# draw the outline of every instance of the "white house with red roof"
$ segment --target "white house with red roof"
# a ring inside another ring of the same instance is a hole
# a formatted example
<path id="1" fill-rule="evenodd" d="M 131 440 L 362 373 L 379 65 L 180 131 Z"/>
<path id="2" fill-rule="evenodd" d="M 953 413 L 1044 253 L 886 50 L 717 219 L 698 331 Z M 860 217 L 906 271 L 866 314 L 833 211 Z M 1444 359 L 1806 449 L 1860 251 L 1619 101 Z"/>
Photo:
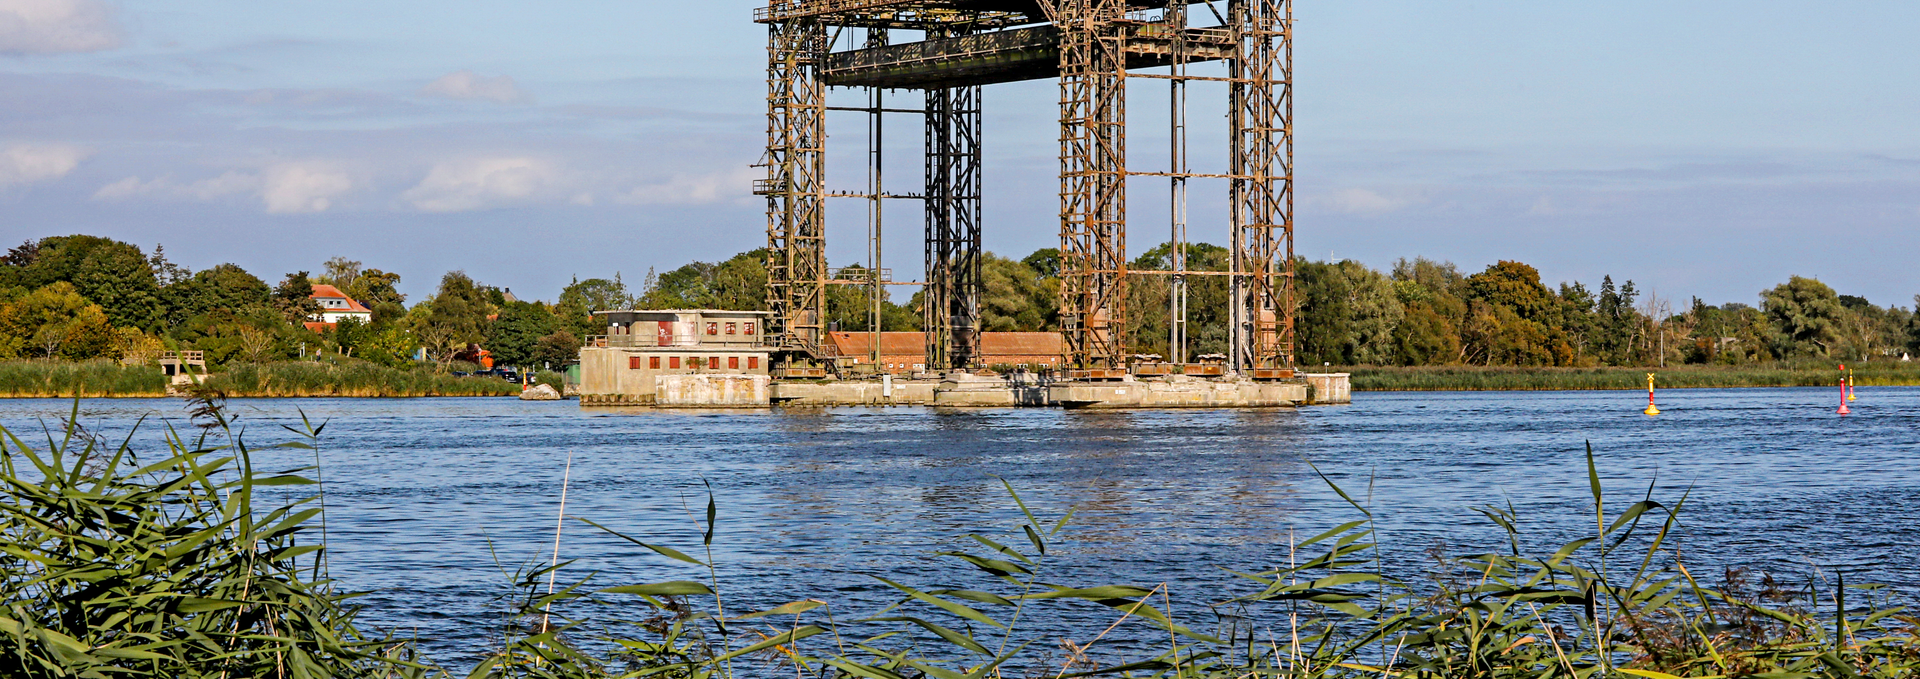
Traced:
<path id="1" fill-rule="evenodd" d="M 314 284 L 311 296 L 321 307 L 321 312 L 316 316 L 316 320 L 323 323 L 337 323 L 346 318 L 354 318 L 364 323 L 371 321 L 372 312 L 367 308 L 332 285 Z"/>

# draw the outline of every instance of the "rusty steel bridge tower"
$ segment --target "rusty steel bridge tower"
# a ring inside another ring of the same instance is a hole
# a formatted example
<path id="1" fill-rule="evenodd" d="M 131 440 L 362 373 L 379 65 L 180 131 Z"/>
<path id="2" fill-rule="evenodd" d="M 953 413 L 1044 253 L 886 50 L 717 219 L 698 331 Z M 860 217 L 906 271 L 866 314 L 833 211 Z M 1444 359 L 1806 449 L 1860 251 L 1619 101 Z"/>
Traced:
<path id="1" fill-rule="evenodd" d="M 1185 284 L 1189 276 L 1228 276 L 1230 292 L 1230 366 L 1240 372 L 1291 367 L 1294 359 L 1292 0 L 771 0 L 754 18 L 768 27 L 768 143 L 755 193 L 767 198 L 770 332 L 783 350 L 799 361 L 824 358 L 827 289 L 834 284 L 870 286 L 876 309 L 882 285 L 922 285 L 929 370 L 977 367 L 980 347 L 982 89 L 987 84 L 1057 78 L 1060 94 L 1060 314 L 1069 367 L 1109 376 L 1127 368 L 1127 280 L 1140 276 L 1171 276 L 1171 360 L 1186 361 Z M 1129 270 L 1126 254 L 1128 178 L 1163 177 L 1172 187 L 1172 265 L 1164 271 Z M 1172 94 L 1172 163 L 1162 170 L 1134 171 L 1127 164 L 1127 85 L 1135 78 L 1169 80 Z M 1188 270 L 1186 259 L 1187 181 L 1196 178 L 1226 179 L 1231 264 L 1226 272 Z M 1187 163 L 1186 85 L 1191 82 L 1224 82 L 1228 91 L 1228 173 L 1194 174 Z M 881 205 L 892 198 L 925 203 L 926 280 L 896 283 L 878 266 Z M 828 111 L 864 112 L 869 116 L 868 185 L 863 193 L 834 193 L 825 188 Z M 881 118 L 902 113 L 924 117 L 925 185 L 921 193 L 888 193 L 881 181 Z M 832 197 L 868 201 L 871 266 L 829 270 L 825 258 L 825 204 Z M 827 87 L 868 89 L 866 107 L 828 107 Z M 884 90 L 919 90 L 926 94 L 921 109 L 885 108 Z M 1226 77 L 1188 75 L 1189 63 L 1226 62 Z"/>

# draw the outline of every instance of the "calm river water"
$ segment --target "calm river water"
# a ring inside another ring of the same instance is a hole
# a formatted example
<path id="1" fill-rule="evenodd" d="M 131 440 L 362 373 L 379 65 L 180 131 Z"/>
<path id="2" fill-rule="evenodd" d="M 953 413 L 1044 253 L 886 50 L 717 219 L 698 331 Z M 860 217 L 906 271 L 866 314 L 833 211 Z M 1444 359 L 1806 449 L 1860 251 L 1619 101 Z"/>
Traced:
<path id="1" fill-rule="evenodd" d="M 1239 587 L 1220 567 L 1254 571 L 1286 560 L 1289 535 L 1308 536 L 1359 516 L 1309 468 L 1310 461 L 1362 502 L 1369 493 L 1394 564 L 1416 570 L 1436 545 L 1454 553 L 1497 548 L 1505 542 L 1470 506 L 1513 503 L 1526 539 L 1547 547 L 1592 531 L 1583 448 L 1591 440 L 1614 512 L 1652 492 L 1669 503 L 1692 488 L 1679 540 L 1696 573 L 1736 564 L 1803 578 L 1818 570 L 1845 569 L 1849 582 L 1883 581 L 1910 600 L 1920 589 L 1920 389 L 1864 389 L 1851 417 L 1836 417 L 1834 389 L 1666 390 L 1660 418 L 1643 417 L 1644 396 L 1635 392 L 1361 393 L 1353 406 L 1257 411 L 1136 411 L 860 409 L 696 413 L 583 410 L 573 403 L 525 403 L 513 400 L 252 400 L 231 402 L 254 445 L 285 441 L 299 413 L 330 422 L 322 441 L 335 575 L 351 588 L 369 590 L 367 622 L 421 636 L 440 662 L 467 664 L 495 628 L 507 570 L 549 557 L 567 457 L 573 458 L 566 513 L 696 555 L 708 482 L 720 508 L 713 557 L 734 612 L 809 597 L 828 599 L 847 617 L 868 613 L 894 598 L 870 574 L 930 586 L 983 584 L 978 573 L 933 553 L 969 545 L 962 536 L 979 531 L 1024 546 L 1003 478 L 1043 517 L 1076 511 L 1047 566 L 1046 581 L 1072 585 L 1171 583 L 1176 608 L 1196 611 Z M 563 579 L 589 576 L 602 585 L 707 577 L 571 520 L 562 539 Z M 82 422 L 105 434 L 122 434 L 142 414 L 186 424 L 181 401 L 93 400 L 82 403 Z M 0 423 L 19 431 L 65 416 L 71 401 L 0 401 Z M 262 452 L 271 465 L 311 464 L 308 452 Z"/>

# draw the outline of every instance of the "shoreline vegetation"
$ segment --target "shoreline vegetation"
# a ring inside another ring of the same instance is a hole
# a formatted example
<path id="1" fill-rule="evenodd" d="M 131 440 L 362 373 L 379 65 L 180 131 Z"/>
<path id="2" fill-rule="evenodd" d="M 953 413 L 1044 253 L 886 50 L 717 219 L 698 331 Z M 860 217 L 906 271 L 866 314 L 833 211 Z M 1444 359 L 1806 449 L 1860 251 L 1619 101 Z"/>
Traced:
<path id="1" fill-rule="evenodd" d="M 1416 367 L 1336 366 L 1331 370 L 1351 372 L 1354 392 L 1426 391 L 1529 391 L 1646 390 L 1648 373 L 1655 374 L 1659 389 L 1727 388 L 1837 387 L 1842 376 L 1836 364 L 1783 363 L 1768 365 L 1736 366 L 1687 365 L 1664 367 L 1601 367 L 1579 368 L 1485 366 L 1420 366 Z M 1848 363 L 1859 387 L 1897 387 L 1920 386 L 1920 363 L 1880 362 Z"/>
<path id="2" fill-rule="evenodd" d="M 1656 373 L 1659 388 L 1759 388 L 1836 386 L 1841 375 L 1834 364 L 1804 362 L 1781 363 L 1755 366 L 1680 365 L 1666 368 L 1606 367 L 1572 368 L 1489 366 L 1339 366 L 1318 369 L 1351 372 L 1353 389 L 1362 392 L 1423 391 L 1522 391 L 1645 390 L 1647 373 Z M 205 379 L 204 386 L 232 398 L 329 398 L 510 397 L 519 395 L 521 386 L 494 379 L 451 376 L 428 367 L 393 368 L 362 361 L 332 360 L 322 362 L 233 363 Z M 168 390 L 168 380 L 155 367 L 104 360 L 76 361 L 0 361 L 0 398 L 154 398 L 179 395 Z M 1852 364 L 1858 387 L 1920 386 L 1920 363 L 1878 361 Z M 532 375 L 542 384 L 561 385 L 564 374 L 544 371 Z"/>
<path id="3" fill-rule="evenodd" d="M 1379 545 L 1370 495 L 1359 501 L 1322 473 L 1328 489 L 1349 504 L 1356 519 L 1308 539 L 1289 539 L 1286 564 L 1243 573 L 1238 587 L 1209 588 L 1199 601 L 1177 583 L 1060 583 L 1048 547 L 1067 543 L 1072 516 L 1038 513 L 1007 483 L 1005 506 L 1019 510 L 1009 531 L 968 535 L 965 551 L 946 551 L 916 579 L 950 580 L 970 572 L 979 589 L 928 587 L 871 576 L 896 602 L 868 618 L 835 607 L 841 593 L 792 591 L 792 602 L 744 614 L 733 590 L 756 573 L 721 576 L 712 549 L 721 506 L 710 492 L 705 515 L 681 531 L 637 539 L 583 516 L 572 519 L 630 543 L 630 553 L 690 579 L 628 584 L 595 582 L 587 564 L 538 558 L 496 583 L 505 614 L 483 645 L 457 654 L 477 664 L 460 675 L 419 654 L 417 641 L 363 629 L 356 617 L 372 603 L 329 574 L 318 427 L 290 428 L 299 438 L 276 447 L 315 448 L 313 468 L 261 471 L 216 398 L 189 403 L 195 425 L 169 437 L 166 451 L 138 451 L 110 444 L 71 423 L 40 450 L 0 428 L 0 592 L 0 664 L 21 678 L 269 677 L 550 679 L 794 677 L 798 679 L 953 679 L 1002 677 L 1538 679 L 1597 677 L 1912 677 L 1920 667 L 1919 623 L 1886 588 L 1850 581 L 1843 570 L 1821 567 L 1791 580 L 1686 561 L 1705 546 L 1681 520 L 1687 494 L 1628 502 L 1605 496 L 1591 445 L 1585 453 L 1593 506 L 1571 509 L 1595 534 L 1548 538 L 1509 504 L 1464 505 L 1503 532 L 1489 544 L 1436 548 L 1411 565 Z"/>
<path id="4" fill-rule="evenodd" d="M 334 397 L 384 398 L 431 397 L 507 397 L 519 395 L 521 386 L 496 379 L 451 376 L 425 366 L 410 369 L 392 368 L 361 361 L 335 362 L 234 363 L 206 378 L 201 386 L 230 398 L 311 398 Z M 168 390 L 169 379 L 151 365 L 126 365 L 109 359 L 76 362 L 31 360 L 0 362 L 0 398 L 157 398 L 176 395 Z"/>

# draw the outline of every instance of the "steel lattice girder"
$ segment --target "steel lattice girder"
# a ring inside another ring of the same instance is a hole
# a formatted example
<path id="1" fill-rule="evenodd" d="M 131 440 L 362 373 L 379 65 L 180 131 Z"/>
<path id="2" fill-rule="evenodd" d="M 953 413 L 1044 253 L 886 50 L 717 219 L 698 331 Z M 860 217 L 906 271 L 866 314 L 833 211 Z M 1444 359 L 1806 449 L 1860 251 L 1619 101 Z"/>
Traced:
<path id="1" fill-rule="evenodd" d="M 826 265 L 824 251 L 825 100 L 823 84 L 818 77 L 818 59 L 827 49 L 825 26 L 811 20 L 770 25 L 769 51 L 768 146 L 764 162 L 768 176 L 755 189 L 768 198 L 767 307 L 774 313 L 767 330 L 781 348 L 816 355 L 824 337 Z"/>
<path id="2" fill-rule="evenodd" d="M 982 282 L 981 211 L 981 90 L 978 86 L 928 90 L 926 102 L 926 250 L 927 284 L 923 298 L 923 324 L 927 339 L 927 367 L 936 370 L 978 367 L 981 329 L 979 307 Z"/>
<path id="3" fill-rule="evenodd" d="M 1231 6 L 1231 19 L 1240 42 L 1240 58 L 1233 61 L 1231 126 L 1233 175 L 1238 177 L 1232 181 L 1233 271 L 1244 275 L 1233 277 L 1232 358 L 1235 368 L 1269 368 L 1293 365 L 1294 291 L 1291 92 L 1291 0 L 1239 0 Z"/>

